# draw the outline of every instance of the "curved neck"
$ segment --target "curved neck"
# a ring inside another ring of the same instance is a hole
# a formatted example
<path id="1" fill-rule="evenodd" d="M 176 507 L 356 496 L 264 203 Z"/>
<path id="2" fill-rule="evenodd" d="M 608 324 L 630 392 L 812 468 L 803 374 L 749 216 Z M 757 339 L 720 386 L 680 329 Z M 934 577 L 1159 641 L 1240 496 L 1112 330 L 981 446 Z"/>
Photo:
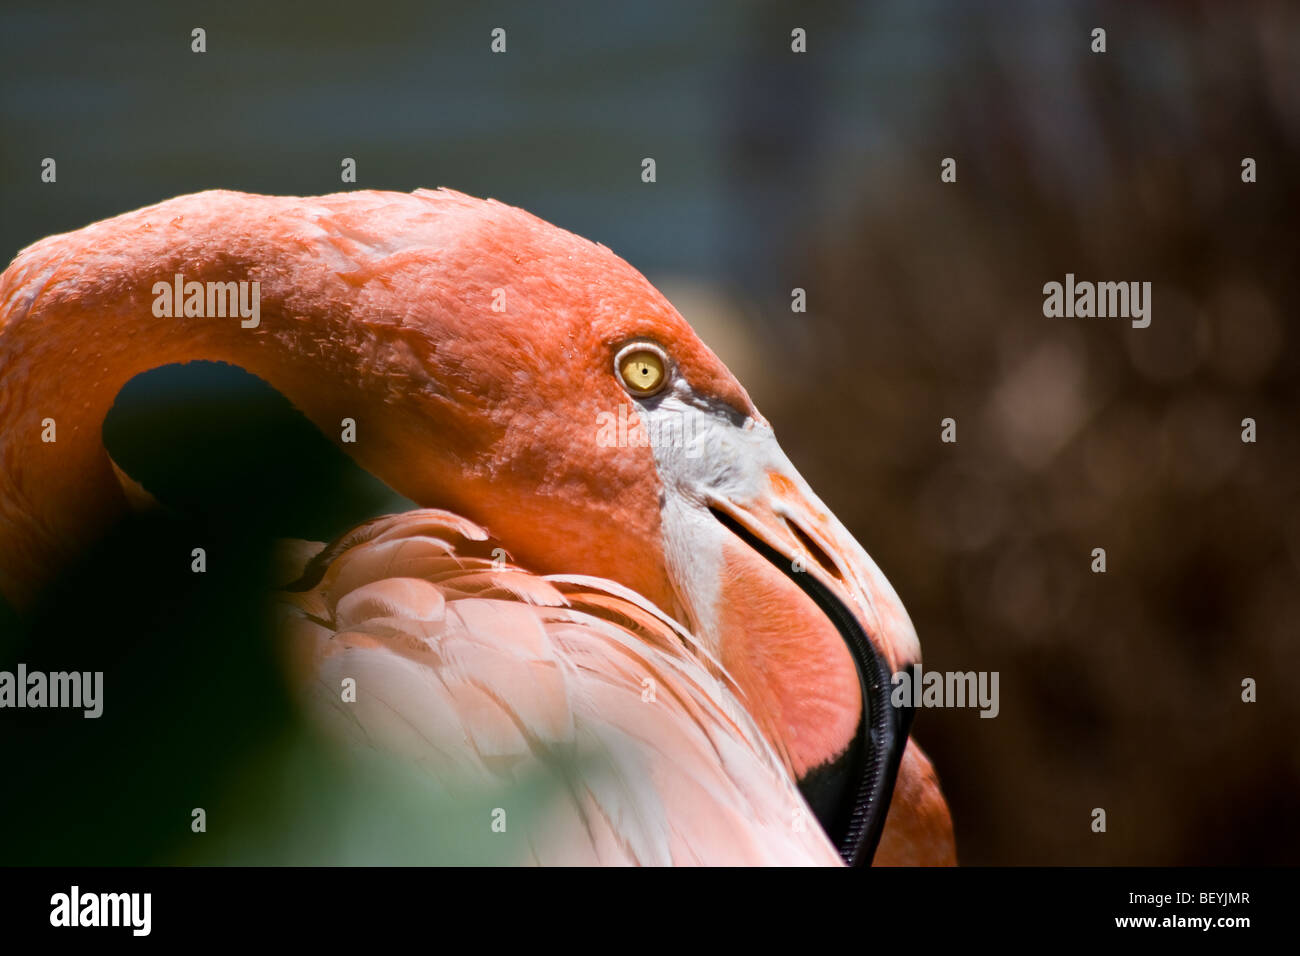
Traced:
<path id="1" fill-rule="evenodd" d="M 311 231 L 311 210 L 298 200 L 211 193 L 171 201 L 40 242 L 23 251 L 0 279 L 0 593 L 21 608 L 61 566 L 121 516 L 127 502 L 102 442 L 102 424 L 122 386 L 134 376 L 165 364 L 205 359 L 232 363 L 266 380 L 336 441 L 345 417 L 367 430 L 365 443 L 343 447 L 359 461 L 378 460 L 405 441 L 411 424 L 390 408 L 395 380 L 409 384 L 430 344 L 415 342 L 381 314 L 364 323 L 356 318 L 365 284 L 338 280 L 366 266 L 336 244 L 288 259 L 274 243 L 280 221 L 267 222 L 279 203 L 299 234 Z M 174 301 L 178 274 L 183 301 Z"/>
<path id="2" fill-rule="evenodd" d="M 587 356 L 631 332 L 627 313 L 686 327 L 643 278 L 609 251 L 510 207 L 446 191 L 405 194 L 365 191 L 306 198 L 211 191 L 177 198 L 39 242 L 23 251 L 0 278 L 0 592 L 19 607 L 122 514 L 127 501 L 102 443 L 102 424 L 122 386 L 134 376 L 162 365 L 198 360 L 229 362 L 267 381 L 367 471 L 421 506 L 447 508 L 488 527 L 515 559 L 540 572 L 560 570 L 612 578 L 670 609 L 674 592 L 661 561 L 649 561 L 625 540 L 659 541 L 656 473 L 627 450 L 594 441 L 599 411 L 624 395 L 612 378 L 578 391 L 572 383 L 591 372 Z M 253 282 L 258 286 L 257 321 L 232 314 L 231 297 L 251 307 Z M 343 441 L 342 419 L 355 420 L 355 443 Z M 224 311 L 208 303 L 224 295 Z"/>

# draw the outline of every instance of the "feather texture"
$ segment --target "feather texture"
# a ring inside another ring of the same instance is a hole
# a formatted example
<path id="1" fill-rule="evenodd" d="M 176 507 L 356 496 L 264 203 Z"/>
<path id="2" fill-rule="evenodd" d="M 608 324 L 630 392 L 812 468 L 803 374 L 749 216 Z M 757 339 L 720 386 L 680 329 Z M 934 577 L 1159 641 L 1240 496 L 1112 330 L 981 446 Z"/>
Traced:
<path id="1" fill-rule="evenodd" d="M 353 746 L 378 748 L 418 764 L 450 788 L 483 797 L 540 771 L 564 775 L 566 799 L 549 808 L 538 832 L 526 834 L 532 862 L 543 864 L 838 864 L 839 858 L 720 667 L 677 624 L 625 587 L 593 577 L 533 575 L 504 561 L 483 528 L 445 511 L 422 510 L 371 521 L 315 555 L 295 590 L 281 591 L 288 641 L 306 704 L 323 725 Z M 347 677 L 356 681 L 355 702 L 346 702 L 340 688 Z M 491 835 L 485 803 L 484 840 Z"/>

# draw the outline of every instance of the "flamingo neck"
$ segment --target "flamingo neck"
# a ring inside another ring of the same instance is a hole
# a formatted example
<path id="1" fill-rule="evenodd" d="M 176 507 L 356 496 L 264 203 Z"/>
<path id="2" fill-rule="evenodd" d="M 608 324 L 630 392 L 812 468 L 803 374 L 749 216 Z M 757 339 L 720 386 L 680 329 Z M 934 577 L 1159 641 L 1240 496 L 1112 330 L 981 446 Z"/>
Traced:
<path id="1" fill-rule="evenodd" d="M 395 389 L 419 371 L 420 359 L 396 331 L 357 320 L 362 285 L 338 281 L 339 262 L 325 263 L 319 255 L 287 258 L 266 238 L 269 197 L 246 197 L 259 202 L 173 202 L 145 209 L 38 243 L 23 251 L 0 279 L 0 592 L 19 608 L 28 604 L 64 563 L 121 517 L 128 503 L 102 441 L 101 427 L 120 389 L 135 375 L 171 363 L 205 360 L 232 363 L 266 380 L 337 441 L 344 417 L 369 430 L 364 445 L 344 448 L 360 461 L 383 458 L 405 439 L 402 417 L 380 412 L 396 398 Z M 177 275 L 190 292 L 202 288 L 203 312 L 234 290 L 251 306 L 256 281 L 257 324 L 238 315 L 184 315 L 161 304 L 162 285 L 175 284 Z"/>

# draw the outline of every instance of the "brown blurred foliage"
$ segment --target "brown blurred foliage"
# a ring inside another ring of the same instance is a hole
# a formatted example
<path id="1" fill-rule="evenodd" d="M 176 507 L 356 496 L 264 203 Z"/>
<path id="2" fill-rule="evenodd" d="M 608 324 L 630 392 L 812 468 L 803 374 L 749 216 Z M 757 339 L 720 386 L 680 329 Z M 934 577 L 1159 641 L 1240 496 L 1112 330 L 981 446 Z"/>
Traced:
<path id="1" fill-rule="evenodd" d="M 988 721 L 972 710 L 921 711 L 915 733 L 934 758 L 954 810 L 960 855 L 965 863 L 1159 864 L 1296 862 L 1300 844 L 1293 812 L 1300 787 L 1300 651 L 1300 523 L 1296 300 L 1300 245 L 1300 16 L 1294 7 L 1206 5 L 1090 8 L 1109 30 L 1109 54 L 1089 54 L 1087 15 L 1044 37 L 992 18 L 963 38 L 971 58 L 901 160 L 860 181 L 838 224 L 801 237 L 789 272 L 809 288 L 809 314 L 784 317 L 757 396 L 794 461 L 892 578 L 921 635 L 927 669 L 1000 671 L 1001 715 Z M 1079 280 L 1153 282 L 1151 327 L 1137 330 L 1123 319 L 1044 318 L 1042 285 L 1070 272 Z M 958 183 L 940 183 L 939 161 L 957 158 Z M 958 443 L 940 443 L 940 419 L 956 419 Z M 1242 183 L 1241 159 L 1256 158 L 1259 182 Z M 1241 702 L 1243 678 L 1258 680 L 1258 704 Z M 1241 420 L 1258 421 L 1258 443 L 1243 444 Z M 1107 810 L 1107 833 L 1090 831 L 1093 807 Z M 1106 549 L 1107 573 L 1090 571 L 1095 547 Z M 1052 50 L 1027 64 L 1025 49 Z"/>

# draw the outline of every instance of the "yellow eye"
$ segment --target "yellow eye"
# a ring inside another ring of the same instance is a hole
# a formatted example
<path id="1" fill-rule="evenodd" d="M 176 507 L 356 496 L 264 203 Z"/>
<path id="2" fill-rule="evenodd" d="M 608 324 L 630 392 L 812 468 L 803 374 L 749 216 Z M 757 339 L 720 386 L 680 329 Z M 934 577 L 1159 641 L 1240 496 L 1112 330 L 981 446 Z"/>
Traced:
<path id="1" fill-rule="evenodd" d="M 652 395 L 659 391 L 666 382 L 666 358 L 661 351 L 654 347 L 643 344 L 635 344 L 623 350 L 616 359 L 616 365 L 620 379 L 629 392 L 640 397 Z"/>

